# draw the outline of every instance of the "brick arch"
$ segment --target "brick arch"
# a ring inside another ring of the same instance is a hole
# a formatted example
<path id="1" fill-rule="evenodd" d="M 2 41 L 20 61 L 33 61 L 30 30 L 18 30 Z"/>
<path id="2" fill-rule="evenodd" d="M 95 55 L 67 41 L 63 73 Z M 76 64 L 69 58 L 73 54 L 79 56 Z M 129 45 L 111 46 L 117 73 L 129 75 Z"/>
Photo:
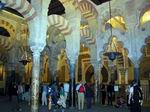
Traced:
<path id="1" fill-rule="evenodd" d="M 2 27 L 6 29 L 10 35 L 10 37 L 14 37 L 16 32 L 16 31 L 13 25 L 6 21 L 2 19 L 0 19 L 0 27 Z"/>
<path id="2" fill-rule="evenodd" d="M 96 41 L 92 33 L 89 29 L 90 28 L 85 28 L 83 29 L 80 30 L 80 35 L 82 38 L 83 36 L 85 40 L 88 45 L 89 45 L 95 44 Z"/>
<path id="3" fill-rule="evenodd" d="M 82 1 L 74 0 L 73 3 L 73 4 L 77 9 L 78 7 L 81 12 L 84 18 L 88 19 L 87 20 L 95 18 L 97 18 L 98 14 L 98 13 L 94 5 L 90 2 L 86 0 L 80 0 Z"/>
<path id="4" fill-rule="evenodd" d="M 52 26 L 53 26 L 59 30 L 61 34 L 62 33 L 63 35 L 67 35 L 71 33 L 71 29 L 69 25 L 69 22 L 63 17 L 59 15 L 51 15 L 48 17 L 49 27 Z"/>
<path id="5" fill-rule="evenodd" d="M 2 0 L 2 3 L 3 1 L 6 5 L 6 7 L 9 7 L 16 10 L 21 14 L 22 14 L 27 21 L 29 21 L 33 19 L 36 15 L 36 13 L 32 6 L 31 5 L 27 0 Z"/>

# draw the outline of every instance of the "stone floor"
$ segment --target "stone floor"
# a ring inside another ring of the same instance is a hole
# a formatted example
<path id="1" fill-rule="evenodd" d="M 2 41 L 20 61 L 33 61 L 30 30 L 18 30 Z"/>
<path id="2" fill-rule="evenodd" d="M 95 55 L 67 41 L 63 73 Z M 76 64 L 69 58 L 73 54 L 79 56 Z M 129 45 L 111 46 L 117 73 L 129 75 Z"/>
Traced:
<path id="1" fill-rule="evenodd" d="M 85 109 L 82 111 L 78 111 L 76 108 L 72 109 L 67 108 L 65 111 L 66 112 L 129 112 L 129 109 L 127 107 L 121 108 L 116 108 L 112 106 L 104 106 L 97 104 L 98 105 L 94 105 L 90 110 Z M 18 105 L 17 107 L 17 102 L 16 98 L 12 98 L 14 99 L 11 101 L 9 101 L 7 97 L 0 97 L 0 112 L 20 112 L 17 109 Z M 21 112 L 30 112 L 30 107 L 26 102 L 22 102 L 21 105 Z M 60 109 L 49 111 L 48 110 L 46 106 L 40 106 L 40 112 L 62 112 L 61 109 Z M 143 107 L 142 110 L 142 112 L 150 112 L 150 107 Z"/>

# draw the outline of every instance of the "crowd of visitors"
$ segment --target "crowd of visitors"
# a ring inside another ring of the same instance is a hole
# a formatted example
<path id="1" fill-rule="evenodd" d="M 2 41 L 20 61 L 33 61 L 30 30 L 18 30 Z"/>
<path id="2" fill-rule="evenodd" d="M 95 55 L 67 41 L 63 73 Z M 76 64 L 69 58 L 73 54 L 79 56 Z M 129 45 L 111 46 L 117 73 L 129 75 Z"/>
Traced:
<path id="1" fill-rule="evenodd" d="M 112 82 L 108 83 L 110 84 L 102 83 L 101 83 L 98 89 L 100 91 L 98 97 L 99 95 L 100 103 L 103 105 L 114 106 L 117 108 L 121 108 L 126 106 L 129 107 L 130 111 L 131 112 L 135 111 L 137 112 L 141 112 L 141 108 L 143 97 L 142 89 L 141 88 L 139 83 L 134 80 L 131 84 L 126 87 L 124 86 L 119 87 L 118 86 L 118 90 L 116 89 L 117 87 L 115 87 L 116 85 Z M 69 91 L 70 89 L 69 82 L 60 83 L 53 82 L 55 83 L 49 84 L 44 83 L 40 85 L 39 104 L 40 102 L 41 106 L 47 106 L 50 111 L 53 105 L 54 107 L 55 108 L 62 108 L 62 110 L 65 110 L 65 108 L 69 107 L 69 96 L 70 92 Z M 79 109 L 77 110 L 84 110 L 85 108 L 90 109 L 91 109 L 94 102 L 95 91 L 94 84 L 90 83 L 84 83 L 82 80 L 81 82 L 77 84 L 75 89 L 76 93 L 77 101 L 76 99 L 77 105 L 75 106 Z M 8 87 L 8 93 L 10 102 L 12 100 L 12 96 L 17 96 L 18 101 L 18 105 L 23 101 L 27 101 L 30 106 L 31 97 L 30 99 L 31 93 L 30 84 L 18 83 L 19 84 L 14 83 L 10 83 Z M 18 107 L 18 109 L 22 109 L 19 106 Z M 86 108 L 85 106 L 86 103 Z"/>

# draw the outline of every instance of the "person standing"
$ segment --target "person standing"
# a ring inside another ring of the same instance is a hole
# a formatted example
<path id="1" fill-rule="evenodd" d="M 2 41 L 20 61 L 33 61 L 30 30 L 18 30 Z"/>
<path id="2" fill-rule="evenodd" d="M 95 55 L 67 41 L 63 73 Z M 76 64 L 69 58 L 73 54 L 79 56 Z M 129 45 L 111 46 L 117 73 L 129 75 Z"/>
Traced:
<path id="1" fill-rule="evenodd" d="M 65 103 L 68 104 L 66 102 L 68 97 L 69 91 L 69 83 L 67 81 L 65 84 L 64 82 L 64 87 L 65 99 Z"/>
<path id="2" fill-rule="evenodd" d="M 105 105 L 106 95 L 106 89 L 105 84 L 101 84 L 101 95 L 102 105 Z"/>
<path id="3" fill-rule="evenodd" d="M 129 92 L 129 98 L 128 102 L 130 105 L 130 112 L 141 112 L 141 102 L 139 101 L 143 100 L 143 94 L 141 89 L 135 80 L 134 80 L 131 85 Z"/>
<path id="4" fill-rule="evenodd" d="M 88 82 L 85 86 L 86 90 L 85 95 L 87 107 L 87 109 L 90 109 L 92 106 L 92 99 L 94 96 L 94 91 L 91 84 L 89 83 Z"/>
<path id="5" fill-rule="evenodd" d="M 18 102 L 19 104 L 22 100 L 23 91 L 23 87 L 21 83 L 19 83 L 17 90 L 18 98 Z"/>
<path id="6" fill-rule="evenodd" d="M 78 108 L 79 110 L 83 110 L 84 106 L 84 102 L 85 92 L 85 88 L 83 82 L 81 82 L 78 86 L 77 84 L 76 90 L 78 97 Z"/>
<path id="7" fill-rule="evenodd" d="M 112 105 L 112 95 L 113 89 L 112 91 L 113 87 L 112 84 L 110 83 L 112 82 L 110 82 L 107 87 L 107 97 L 108 105 Z"/>
<path id="8" fill-rule="evenodd" d="M 47 107 L 47 95 L 48 89 L 46 85 L 43 85 L 42 92 L 42 106 L 46 105 Z"/>

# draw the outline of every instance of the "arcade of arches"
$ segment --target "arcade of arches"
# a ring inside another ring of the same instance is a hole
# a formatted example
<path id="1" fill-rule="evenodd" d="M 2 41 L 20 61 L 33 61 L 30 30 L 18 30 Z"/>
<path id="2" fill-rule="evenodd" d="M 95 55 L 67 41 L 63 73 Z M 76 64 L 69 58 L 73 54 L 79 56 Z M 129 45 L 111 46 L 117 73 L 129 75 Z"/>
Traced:
<path id="1" fill-rule="evenodd" d="M 65 82 L 75 79 L 75 84 L 81 81 L 90 82 L 97 84 L 104 83 L 108 83 L 113 80 L 117 85 L 128 84 L 134 79 L 139 80 L 144 87 L 148 87 L 143 90 L 148 94 L 150 81 L 150 0 L 111 0 L 111 19 L 110 16 L 108 0 L 101 4 L 96 4 L 91 0 L 39 0 L 40 2 L 36 0 L 1 0 L 5 5 L 4 9 L 0 9 L 0 92 L 5 93 L 6 91 L 7 83 L 11 80 L 15 82 L 21 82 L 28 83 L 32 82 L 33 89 L 35 85 L 39 86 L 39 83 L 50 83 L 54 81 Z M 120 53 L 113 61 L 109 59 L 106 52 L 111 51 Z M 23 60 L 24 58 L 27 62 L 23 64 L 19 62 Z M 35 109 L 39 108 L 33 103 Z M 33 102 L 34 102 L 38 99 L 35 98 Z M 34 92 L 38 92 L 38 90 L 34 90 Z"/>

